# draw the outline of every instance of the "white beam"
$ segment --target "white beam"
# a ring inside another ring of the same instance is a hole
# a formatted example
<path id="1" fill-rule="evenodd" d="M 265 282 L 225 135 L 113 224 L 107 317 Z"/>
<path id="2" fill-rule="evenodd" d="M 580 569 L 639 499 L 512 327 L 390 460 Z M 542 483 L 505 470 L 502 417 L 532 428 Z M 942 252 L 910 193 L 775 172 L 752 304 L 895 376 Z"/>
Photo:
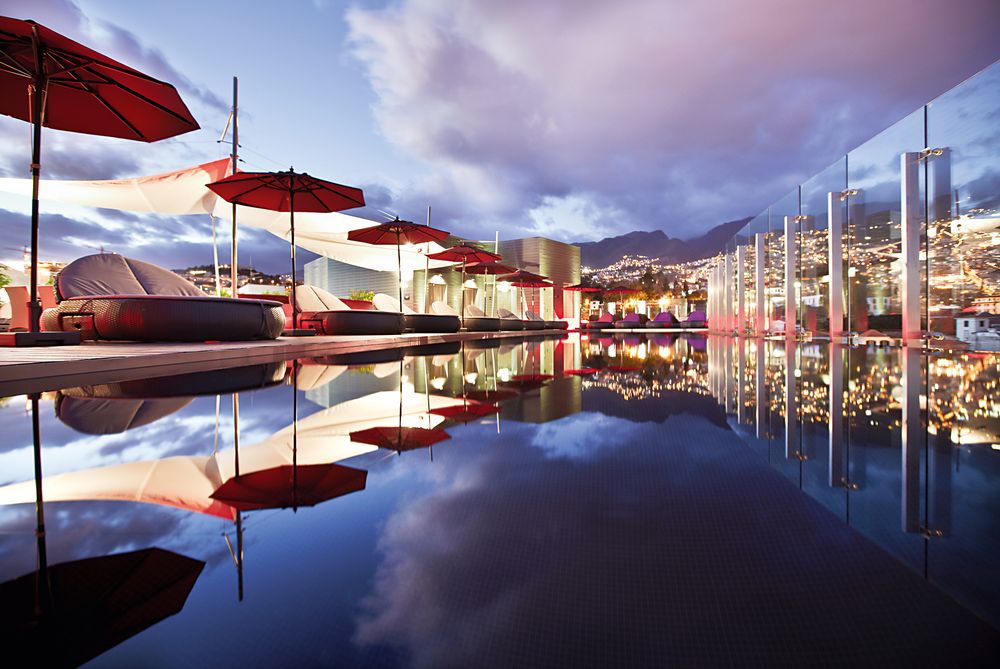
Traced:
<path id="1" fill-rule="evenodd" d="M 796 232 L 797 223 L 794 216 L 784 216 L 784 252 L 785 262 L 784 285 L 785 311 L 785 334 L 788 339 L 796 338 L 797 306 L 795 283 L 797 266 L 796 257 Z"/>
<path id="2" fill-rule="evenodd" d="M 829 333 L 832 342 L 843 336 L 844 299 L 843 280 L 843 252 L 842 248 L 843 228 L 843 206 L 840 193 L 830 192 L 828 196 L 828 286 L 829 291 L 828 306 Z"/>
<path id="3" fill-rule="evenodd" d="M 766 252 L 766 233 L 756 233 L 755 238 L 755 296 L 756 300 L 755 333 L 759 336 L 766 334 L 767 328 L 766 297 L 765 272 Z"/>
<path id="4" fill-rule="evenodd" d="M 901 155 L 901 223 L 902 251 L 900 279 L 900 293 L 902 300 L 902 336 L 904 345 L 922 345 L 920 302 L 920 261 L 919 257 L 921 230 L 919 178 L 920 153 L 906 152 Z"/>

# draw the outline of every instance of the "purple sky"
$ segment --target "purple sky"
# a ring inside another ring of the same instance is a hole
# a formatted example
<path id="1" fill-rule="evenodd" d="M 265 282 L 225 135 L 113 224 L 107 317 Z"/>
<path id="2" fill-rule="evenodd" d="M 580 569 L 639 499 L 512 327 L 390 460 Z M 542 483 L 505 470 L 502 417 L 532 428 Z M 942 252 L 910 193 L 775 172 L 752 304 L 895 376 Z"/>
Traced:
<path id="1" fill-rule="evenodd" d="M 797 184 L 914 109 L 1000 58 L 1000 5 L 994 0 L 862 0 L 734 3 L 730 1 L 598 0 L 520 0 L 255 3 L 217 2 L 126 3 L 94 0 L 4 0 L 2 14 L 36 20 L 176 85 L 204 129 L 154 146 L 50 131 L 43 137 L 43 171 L 50 178 L 107 178 L 150 174 L 220 157 L 227 148 L 216 143 L 228 110 L 232 74 L 240 75 L 244 169 L 297 168 L 331 180 L 363 186 L 371 204 L 422 221 L 427 204 L 434 206 L 435 223 L 462 236 L 485 238 L 540 234 L 569 241 L 583 241 L 640 229 L 662 229 L 674 237 L 692 237 L 721 222 L 757 213 Z M 172 267 L 211 261 L 208 220 L 153 218 L 64 209 L 44 202 L 42 257 L 68 260 L 100 246 Z M 15 261 L 28 237 L 26 199 L 0 195 L 0 260 Z M 0 116 L 0 174 L 27 177 L 28 125 Z M 264 233 L 247 233 L 242 258 L 267 271 L 281 271 L 288 255 L 284 243 Z"/>

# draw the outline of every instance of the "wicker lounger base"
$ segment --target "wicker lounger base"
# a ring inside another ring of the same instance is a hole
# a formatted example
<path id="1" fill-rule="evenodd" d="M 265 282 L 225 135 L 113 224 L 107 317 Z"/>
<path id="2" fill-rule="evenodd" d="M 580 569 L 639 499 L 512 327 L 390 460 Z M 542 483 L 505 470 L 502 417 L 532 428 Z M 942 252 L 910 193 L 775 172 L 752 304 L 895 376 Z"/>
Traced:
<path id="1" fill-rule="evenodd" d="M 568 329 L 568 323 L 565 321 L 544 321 L 545 325 L 545 329 L 555 329 L 564 330 Z"/>
<path id="2" fill-rule="evenodd" d="M 614 323 L 610 322 L 601 322 L 595 321 L 590 323 L 586 329 L 599 330 L 608 329 L 614 327 Z"/>
<path id="3" fill-rule="evenodd" d="M 464 326 L 467 331 L 478 332 L 493 332 L 500 331 L 501 327 L 501 318 L 477 317 L 466 317 L 464 320 Z"/>
<path id="4" fill-rule="evenodd" d="M 540 330 L 545 329 L 545 321 L 539 320 L 526 320 L 524 322 L 526 330 Z"/>
<path id="5" fill-rule="evenodd" d="M 526 329 L 526 323 L 520 319 L 508 318 L 501 318 L 501 329 L 505 331 L 521 331 Z"/>
<path id="6" fill-rule="evenodd" d="M 419 333 L 451 333 L 458 332 L 461 326 L 460 320 L 458 316 L 441 315 L 431 314 L 404 314 L 404 322 L 406 329 Z"/>
<path id="7" fill-rule="evenodd" d="M 46 310 L 42 317 L 42 330 L 80 332 L 83 339 L 126 341 L 233 341 L 275 339 L 283 329 L 285 322 L 281 304 L 273 301 L 191 296 L 96 296 L 66 299 L 53 309 Z"/>
<path id="8" fill-rule="evenodd" d="M 335 310 L 318 312 L 302 312 L 297 319 L 297 327 L 314 329 L 319 333 L 325 335 L 368 335 L 401 334 L 404 328 L 404 319 L 402 313 L 370 310 Z"/>

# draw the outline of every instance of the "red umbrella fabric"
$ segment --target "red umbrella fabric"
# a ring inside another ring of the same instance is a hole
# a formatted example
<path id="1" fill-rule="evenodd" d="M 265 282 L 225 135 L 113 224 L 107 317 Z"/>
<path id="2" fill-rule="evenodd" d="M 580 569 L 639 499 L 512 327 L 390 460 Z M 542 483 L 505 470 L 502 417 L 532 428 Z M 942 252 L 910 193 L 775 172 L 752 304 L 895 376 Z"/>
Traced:
<path id="1" fill-rule="evenodd" d="M 568 369 L 564 370 L 564 374 L 581 376 L 594 374 L 599 371 L 595 368 L 579 368 L 575 369 Z"/>
<path id="2" fill-rule="evenodd" d="M 524 374 L 522 375 L 515 375 L 511 377 L 509 381 L 501 383 L 505 386 L 518 389 L 521 392 L 540 388 L 549 382 L 553 377 L 552 375 L 542 374 Z"/>
<path id="3" fill-rule="evenodd" d="M 391 426 L 387 427 L 376 427 L 350 433 L 350 441 L 368 444 L 399 452 L 429 447 L 444 440 L 450 439 L 450 435 L 443 430 L 414 427 L 404 427 Z"/>
<path id="4" fill-rule="evenodd" d="M 517 391 L 499 388 L 501 389 L 474 389 L 467 391 L 464 395 L 467 399 L 477 401 L 489 402 L 493 403 L 508 400 L 518 395 Z"/>
<path id="5" fill-rule="evenodd" d="M 296 264 L 294 215 L 296 211 L 307 212 L 330 213 L 365 206 L 363 191 L 357 188 L 319 179 L 304 173 L 297 173 L 291 168 L 285 172 L 239 172 L 206 186 L 227 201 L 235 204 L 276 211 L 290 213 L 291 272 L 291 298 L 293 325 L 292 332 L 296 332 L 297 316 L 295 288 Z"/>
<path id="6" fill-rule="evenodd" d="M 496 262 L 478 262 L 467 265 L 465 270 L 466 274 L 483 275 L 495 276 L 508 274 L 516 270 L 516 268 Z M 461 269 L 456 267 L 455 272 Z"/>
<path id="7" fill-rule="evenodd" d="M 38 219 L 38 186 L 41 158 L 41 127 L 142 141 L 151 142 L 196 130 L 199 126 L 173 86 L 124 65 L 35 22 L 0 16 L 0 113 L 33 123 L 31 168 L 33 184 L 31 224 L 31 282 L 29 330 L 37 333 L 40 309 L 37 292 Z"/>
<path id="8" fill-rule="evenodd" d="M 449 233 L 445 231 L 407 221 L 402 221 L 398 217 L 393 221 L 348 232 L 348 240 L 362 242 L 374 245 L 389 245 L 393 244 L 397 246 L 399 305 L 403 305 L 400 245 L 404 243 L 415 244 L 440 241 L 446 238 Z"/>
<path id="9" fill-rule="evenodd" d="M 581 284 L 575 284 L 563 287 L 563 291 L 578 292 L 600 292 L 600 289 L 595 287 L 589 286 L 585 286 Z"/>
<path id="10" fill-rule="evenodd" d="M 444 407 L 430 410 L 429 413 L 440 416 L 452 421 L 466 423 L 471 422 L 480 418 L 498 413 L 500 409 L 496 405 L 476 402 L 470 404 Z"/>
<path id="11" fill-rule="evenodd" d="M 262 470 L 234 477 L 228 480 L 213 493 L 211 497 L 243 511 L 272 508 L 312 506 L 331 499 L 364 489 L 367 475 L 366 471 L 335 464 L 300 465 L 288 465 Z"/>
<path id="12" fill-rule="evenodd" d="M 465 292 L 464 287 L 467 263 L 474 262 L 486 263 L 499 261 L 501 256 L 467 244 L 461 244 L 427 256 L 431 259 L 462 263 L 462 283 L 460 316 L 464 325 Z"/>
<path id="13" fill-rule="evenodd" d="M 546 277 L 524 270 L 518 270 L 518 271 L 504 277 L 505 281 L 509 282 L 512 286 L 520 288 L 549 288 L 554 286 Z M 524 307 L 527 310 L 527 303 L 525 300 Z"/>

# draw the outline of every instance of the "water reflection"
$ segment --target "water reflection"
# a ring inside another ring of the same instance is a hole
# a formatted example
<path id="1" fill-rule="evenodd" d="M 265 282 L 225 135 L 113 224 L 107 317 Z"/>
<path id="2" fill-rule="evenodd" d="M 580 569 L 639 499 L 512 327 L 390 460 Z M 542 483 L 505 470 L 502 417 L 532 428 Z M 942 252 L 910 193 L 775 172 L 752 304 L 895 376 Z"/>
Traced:
<path id="1" fill-rule="evenodd" d="M 482 342 L 295 360 L 275 366 L 127 387 L 123 384 L 73 388 L 0 407 L 12 439 L 0 459 L 11 464 L 0 487 L 0 582 L 40 583 L 33 455 L 46 465 L 40 486 L 53 565 L 167 549 L 205 566 L 182 614 L 154 623 L 140 636 L 102 645 L 96 664 L 140 665 L 154 654 L 167 664 L 214 662 L 428 666 L 723 664 L 755 652 L 761 663 L 845 660 L 865 649 L 875 664 L 891 657 L 924 662 L 989 652 L 996 635 L 926 584 L 926 580 L 997 625 L 1000 599 L 989 559 L 997 551 L 997 457 L 999 356 L 925 356 L 894 350 L 742 341 L 658 333 Z M 32 449 L 31 418 L 38 418 L 42 449 Z M 895 560 L 859 537 L 856 528 L 895 556 Z M 796 627 L 808 615 L 816 619 L 815 631 Z M 112 624 L 96 617 L 92 634 Z M 807 503 L 797 487 L 826 507 Z"/>

